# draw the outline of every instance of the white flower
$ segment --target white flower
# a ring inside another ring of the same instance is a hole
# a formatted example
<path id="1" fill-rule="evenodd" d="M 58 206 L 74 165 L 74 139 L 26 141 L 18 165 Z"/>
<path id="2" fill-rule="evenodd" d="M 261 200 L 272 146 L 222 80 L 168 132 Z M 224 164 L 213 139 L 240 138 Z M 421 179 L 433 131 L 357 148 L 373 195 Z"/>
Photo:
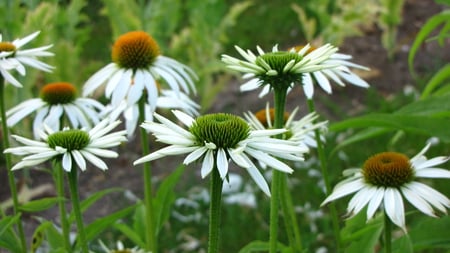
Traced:
<path id="1" fill-rule="evenodd" d="M 259 95 L 261 97 L 269 93 L 273 85 L 267 76 L 273 75 L 276 77 L 285 79 L 291 83 L 287 90 L 289 92 L 294 84 L 298 83 L 302 85 L 305 94 L 308 99 L 312 99 L 314 92 L 314 82 L 317 82 L 321 88 L 330 94 L 332 91 L 329 79 L 341 86 L 345 86 L 344 80 L 356 86 L 367 88 L 369 84 L 363 80 L 351 71 L 350 68 L 355 68 L 365 70 L 370 70 L 362 65 L 355 64 L 349 61 L 352 56 L 335 52 L 337 48 L 327 45 L 315 49 L 307 45 L 298 49 L 294 48 L 288 51 L 279 51 L 275 46 L 271 53 L 266 53 L 258 47 L 259 57 L 248 51 L 247 53 L 241 49 L 237 48 L 239 52 L 248 62 L 238 60 L 234 58 L 224 55 L 222 60 L 228 64 L 230 68 L 246 73 L 243 77 L 250 80 L 241 86 L 241 91 L 245 91 L 254 90 L 262 86 L 262 90 Z M 290 61 L 274 61 L 265 63 L 269 57 L 275 56 L 281 58 L 276 54 L 283 54 L 292 58 Z M 283 70 L 279 71 L 274 70 L 277 65 Z M 292 56 L 296 55 L 301 57 L 297 60 Z M 266 85 L 268 79 L 270 85 Z M 306 66 L 301 66 L 302 62 Z"/>
<path id="2" fill-rule="evenodd" d="M 106 82 L 106 86 L 104 91 L 104 95 L 111 100 L 111 104 L 115 106 L 119 105 L 123 99 L 130 105 L 136 104 L 142 96 L 146 96 L 147 102 L 153 112 L 157 105 L 156 103 L 158 95 L 158 85 L 157 81 L 163 81 L 173 90 L 179 94 L 181 88 L 187 95 L 192 89 L 195 93 L 195 87 L 192 79 L 197 78 L 194 72 L 188 67 L 168 57 L 160 55 L 159 48 L 156 42 L 147 33 L 140 31 L 133 31 L 125 34 L 119 37 L 115 43 L 112 50 L 112 56 L 113 62 L 104 67 L 87 80 L 84 86 L 83 96 L 89 95 Z"/>
<path id="3" fill-rule="evenodd" d="M 189 129 L 185 129 L 156 113 L 154 115 L 159 122 L 143 122 L 142 127 L 153 133 L 158 141 L 171 145 L 143 157 L 134 162 L 135 165 L 171 155 L 188 154 L 184 160 L 184 164 L 189 164 L 198 160 L 202 160 L 201 173 L 202 178 L 206 177 L 216 167 L 223 180 L 228 173 L 229 159 L 239 166 L 245 169 L 263 192 L 270 196 L 269 188 L 264 178 L 250 158 L 253 158 L 277 170 L 288 173 L 293 171 L 290 167 L 273 156 L 288 160 L 299 161 L 303 160 L 302 155 L 309 149 L 299 146 L 297 142 L 271 138 L 270 136 L 285 133 L 286 129 L 254 130 L 249 127 L 248 123 L 239 117 L 229 114 L 220 113 L 201 116 L 195 119 L 184 113 L 174 110 L 175 116 Z"/>
<path id="4" fill-rule="evenodd" d="M 178 109 L 183 111 L 192 116 L 198 115 L 198 110 L 200 106 L 183 93 L 177 93 L 172 90 L 160 90 L 161 95 L 157 99 L 156 104 L 156 108 L 173 109 Z M 104 111 L 104 115 L 109 115 L 111 120 L 116 120 L 122 113 L 125 120 L 126 129 L 128 138 L 132 137 L 136 128 L 139 116 L 139 108 L 138 104 L 134 104 L 130 105 L 124 100 L 119 104 L 114 106 L 110 103 Z M 151 109 L 151 105 L 146 102 L 145 104 L 144 115 L 145 121 L 153 121 L 153 110 Z"/>
<path id="5" fill-rule="evenodd" d="M 69 173 L 72 169 L 74 162 L 82 171 L 86 171 L 86 160 L 102 170 L 108 169 L 106 163 L 97 157 L 112 158 L 118 157 L 117 153 L 107 149 L 116 146 L 127 139 L 124 137 L 125 131 L 120 131 L 108 134 L 106 134 L 120 124 L 120 120 L 110 124 L 108 120 L 103 120 L 92 129 L 88 131 L 75 129 L 65 129 L 62 131 L 55 131 L 45 126 L 45 132 L 41 132 L 41 137 L 42 141 L 31 140 L 20 136 L 14 135 L 12 137 L 26 146 L 8 148 L 3 152 L 13 154 L 19 156 L 26 156 L 11 169 L 15 170 L 40 164 L 52 159 L 61 159 L 63 169 Z"/>
<path id="6" fill-rule="evenodd" d="M 350 194 L 356 193 L 350 201 L 347 208 L 347 212 L 351 217 L 357 214 L 367 205 L 367 220 L 371 219 L 374 215 L 375 211 L 381 206 L 392 222 L 406 231 L 405 223 L 404 198 L 420 211 L 429 216 L 436 217 L 434 208 L 446 214 L 446 208 L 450 207 L 450 201 L 447 197 L 430 187 L 416 180 L 418 178 L 450 178 L 450 171 L 435 166 L 442 164 L 450 159 L 442 156 L 428 159 L 424 156 L 430 145 L 428 144 L 424 149 L 411 159 L 400 153 L 390 152 L 380 153 L 369 158 L 361 169 L 351 169 L 344 171 L 344 175 L 349 177 L 335 186 L 333 192 L 324 200 L 323 205 L 329 202 Z"/>
<path id="7" fill-rule="evenodd" d="M 5 42 L 2 40 L 2 36 L 0 33 L 0 74 L 4 77 L 6 81 L 17 87 L 22 87 L 22 84 L 9 73 L 10 70 L 15 69 L 20 75 L 25 76 L 26 72 L 24 64 L 37 69 L 49 72 L 53 69 L 53 67 L 40 61 L 35 58 L 38 57 L 44 57 L 53 56 L 53 53 L 47 52 L 46 50 L 53 46 L 49 45 L 32 49 L 20 50 L 21 47 L 28 43 L 36 37 L 41 32 L 37 31 L 21 39 L 17 39 L 11 42 Z"/>
<path id="8" fill-rule="evenodd" d="M 101 120 L 99 113 L 105 110 L 104 106 L 97 101 L 89 98 L 84 98 L 76 97 L 76 89 L 72 84 L 64 82 L 46 84 L 41 91 L 41 98 L 30 99 L 25 101 L 11 109 L 6 113 L 8 126 L 11 127 L 15 125 L 27 116 L 35 112 L 37 112 L 33 122 L 33 131 L 35 138 L 39 138 L 39 133 L 43 128 L 44 123 L 55 132 L 60 129 L 60 123 L 64 116 L 68 119 L 72 128 L 80 128 L 78 127 L 90 128 Z"/>
<path id="9" fill-rule="evenodd" d="M 283 128 L 288 130 L 286 134 L 286 139 L 293 141 L 297 141 L 301 145 L 305 144 L 309 147 L 317 147 L 314 130 L 319 128 L 322 132 L 326 131 L 326 126 L 328 122 L 326 121 L 315 123 L 314 122 L 319 116 L 315 113 L 310 113 L 306 115 L 299 120 L 294 120 L 299 108 L 297 107 L 290 114 L 285 112 L 285 120 Z M 258 130 L 271 129 L 273 128 L 274 114 L 274 109 L 269 107 L 269 104 L 267 104 L 265 109 L 259 111 L 255 113 L 248 112 L 244 114 L 245 118 L 249 123 L 252 128 Z M 324 140 L 323 135 L 321 135 L 323 142 Z"/>

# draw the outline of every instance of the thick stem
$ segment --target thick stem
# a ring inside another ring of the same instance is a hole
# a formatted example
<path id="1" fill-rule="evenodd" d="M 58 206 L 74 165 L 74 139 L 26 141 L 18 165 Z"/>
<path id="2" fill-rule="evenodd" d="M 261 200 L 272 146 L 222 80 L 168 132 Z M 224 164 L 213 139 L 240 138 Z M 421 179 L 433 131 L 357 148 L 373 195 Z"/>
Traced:
<path id="1" fill-rule="evenodd" d="M 89 253 L 86 236 L 84 229 L 84 225 L 80 206 L 80 202 L 78 190 L 78 180 L 77 176 L 78 171 L 77 171 L 76 167 L 72 167 L 70 172 L 68 174 L 68 178 L 71 198 L 72 206 L 72 210 L 74 214 L 76 221 L 78 234 L 77 241 L 78 239 L 81 247 L 81 252 L 84 253 Z"/>
<path id="2" fill-rule="evenodd" d="M 274 169 L 272 172 L 271 192 L 270 207 L 270 225 L 269 248 L 269 253 L 277 253 L 278 234 L 279 212 L 279 201 L 282 184 L 281 180 L 283 180 L 283 178 L 280 171 Z M 281 89 L 274 89 L 274 108 L 275 112 L 274 117 L 274 129 L 283 128 L 284 122 L 284 116 L 286 100 L 286 96 L 287 90 L 283 88 Z M 277 138 L 283 138 L 280 134 Z"/>
<path id="3" fill-rule="evenodd" d="M 302 247 L 301 234 L 298 225 L 298 223 L 293 204 L 292 197 L 287 184 L 287 176 L 283 175 L 281 189 L 281 203 L 284 217 L 289 240 L 289 244 L 294 251 L 299 253 L 303 251 Z"/>
<path id="4" fill-rule="evenodd" d="M 156 224 L 154 218 L 153 202 L 152 191 L 152 175 L 149 161 L 143 164 L 144 182 L 144 194 L 145 210 L 146 234 L 146 243 L 147 249 L 153 252 L 157 252 L 157 243 L 155 230 L 154 225 Z M 142 152 L 143 157 L 149 153 L 149 148 L 148 135 L 146 130 L 140 127 L 140 132 Z M 139 101 L 138 105 L 139 107 L 139 125 L 145 121 L 145 97 L 143 96 Z"/>
<path id="5" fill-rule="evenodd" d="M 5 86 L 5 82 L 4 77 L 0 74 L 0 105 L 1 123 L 2 131 L 3 149 L 6 149 L 10 147 L 9 140 L 9 130 L 7 124 L 7 120 L 5 108 L 5 96 L 4 92 Z M 5 153 L 4 155 L 9 185 L 13 202 L 13 209 L 14 215 L 19 214 L 19 203 L 17 190 L 16 186 L 16 182 L 12 171 L 11 170 L 12 166 L 11 157 L 11 153 Z M 24 252 L 26 251 L 26 240 L 23 227 L 22 221 L 19 216 L 17 223 L 17 228 L 19 235 L 21 246 Z"/>
<path id="6" fill-rule="evenodd" d="M 385 248 L 385 253 L 391 253 L 392 251 L 392 240 L 391 236 L 392 232 L 392 223 L 386 212 L 384 214 L 384 222 Z"/>
<path id="7" fill-rule="evenodd" d="M 327 161 L 325 153 L 321 139 L 320 129 L 315 128 L 315 137 L 317 145 L 317 150 L 319 158 L 321 169 L 322 174 L 324 181 L 327 195 L 331 194 L 332 190 L 328 172 L 327 165 Z M 336 252 L 341 252 L 341 241 L 339 223 L 339 219 L 336 208 L 336 207 L 333 201 L 328 205 L 329 207 L 332 220 L 333 232 L 335 237 L 336 243 Z M 314 102 L 311 98 L 307 100 L 309 112 L 315 112 L 315 107 Z"/>
<path id="8" fill-rule="evenodd" d="M 215 167 L 212 172 L 210 183 L 210 192 L 211 196 L 210 203 L 209 230 L 208 253 L 217 253 L 219 248 L 220 229 L 221 211 L 221 205 L 222 189 L 223 181 L 220 177 L 220 175 L 216 167 Z"/>
<path id="9" fill-rule="evenodd" d="M 65 250 L 68 252 L 72 252 L 69 236 L 69 223 L 67 217 L 67 211 L 65 205 L 66 201 L 64 187 L 64 171 L 61 165 L 61 162 L 55 160 L 53 163 L 53 172 L 57 193 L 60 199 L 58 203 L 59 207 L 61 225 L 64 243 Z"/>

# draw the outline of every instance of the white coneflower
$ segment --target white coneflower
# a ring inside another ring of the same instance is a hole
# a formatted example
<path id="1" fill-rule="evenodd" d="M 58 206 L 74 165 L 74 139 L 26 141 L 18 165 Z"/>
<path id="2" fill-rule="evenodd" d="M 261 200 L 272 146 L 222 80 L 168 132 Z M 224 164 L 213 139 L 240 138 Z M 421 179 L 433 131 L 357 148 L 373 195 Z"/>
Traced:
<path id="1" fill-rule="evenodd" d="M 64 116 L 67 120 L 68 119 L 72 128 L 91 128 L 101 120 L 100 114 L 106 109 L 102 104 L 95 100 L 88 98 L 77 97 L 77 91 L 74 85 L 66 82 L 58 82 L 45 85 L 41 88 L 40 98 L 36 98 L 27 100 L 7 111 L 6 115 L 8 119 L 7 124 L 11 127 L 15 125 L 27 116 L 35 112 L 36 114 L 33 123 L 33 132 L 35 137 L 38 138 L 44 124 L 56 131 L 60 129 L 60 123 Z"/>
<path id="2" fill-rule="evenodd" d="M 352 193 L 356 193 L 350 201 L 347 210 L 350 218 L 358 213 L 367 205 L 367 219 L 370 220 L 381 205 L 387 215 L 393 223 L 405 230 L 405 215 L 403 197 L 420 211 L 429 216 L 436 217 L 434 208 L 446 214 L 446 208 L 450 207 L 450 201 L 447 197 L 430 187 L 416 180 L 418 178 L 450 178 L 450 171 L 440 168 L 434 167 L 447 162 L 450 158 L 442 156 L 428 159 L 424 156 L 430 145 L 428 144 L 424 149 L 411 159 L 401 153 L 391 152 L 386 152 L 377 154 L 371 157 L 366 161 L 361 169 L 351 169 L 344 171 L 344 175 L 350 176 L 336 186 L 330 196 L 325 199 L 322 205 Z"/>
<path id="3" fill-rule="evenodd" d="M 120 131 L 108 134 L 112 130 L 121 123 L 118 121 L 111 123 L 107 120 L 103 120 L 89 131 L 74 129 L 65 129 L 62 131 L 54 131 L 46 126 L 46 132 L 41 132 L 42 141 L 31 140 L 20 136 L 14 135 L 12 137 L 26 146 L 16 147 L 5 149 L 4 153 L 9 153 L 19 156 L 24 156 L 20 162 L 13 166 L 12 170 L 20 169 L 37 165 L 53 159 L 61 159 L 63 169 L 68 172 L 72 171 L 72 167 L 75 163 L 82 171 L 86 170 L 86 160 L 102 170 L 108 170 L 108 165 L 98 157 L 111 158 L 118 157 L 117 153 L 107 149 L 118 145 L 125 140 L 125 131 Z"/>
<path id="4" fill-rule="evenodd" d="M 162 123 L 148 122 L 143 123 L 142 127 L 150 131 L 159 141 L 170 145 L 141 158 L 133 163 L 138 164 L 171 155 L 188 154 L 184 160 L 185 165 L 198 160 L 202 160 L 201 174 L 203 178 L 210 174 L 213 169 L 217 169 L 223 181 L 228 173 L 229 159 L 239 166 L 246 169 L 252 178 L 265 194 L 270 195 L 269 188 L 264 178 L 251 159 L 251 157 L 277 170 L 288 173 L 293 171 L 290 167 L 272 156 L 295 161 L 303 161 L 303 154 L 309 150 L 305 147 L 299 146 L 297 142 L 271 138 L 271 136 L 284 133 L 286 129 L 256 130 L 252 129 L 245 120 L 237 116 L 223 113 L 205 115 L 193 118 L 186 114 L 179 111 L 173 111 L 175 115 L 189 129 L 185 129 L 155 113 L 156 119 Z"/>
<path id="5" fill-rule="evenodd" d="M 26 74 L 25 65 L 27 65 L 37 69 L 49 72 L 53 69 L 53 67 L 36 59 L 36 57 L 42 57 L 53 56 L 53 54 L 47 51 L 52 45 L 29 49 L 21 50 L 21 47 L 28 43 L 32 40 L 37 37 L 40 32 L 37 31 L 21 39 L 17 39 L 11 42 L 3 41 L 2 35 L 0 33 L 0 73 L 4 78 L 8 82 L 17 87 L 22 87 L 22 84 L 9 73 L 10 70 L 16 70 L 19 74 L 23 76 Z"/>

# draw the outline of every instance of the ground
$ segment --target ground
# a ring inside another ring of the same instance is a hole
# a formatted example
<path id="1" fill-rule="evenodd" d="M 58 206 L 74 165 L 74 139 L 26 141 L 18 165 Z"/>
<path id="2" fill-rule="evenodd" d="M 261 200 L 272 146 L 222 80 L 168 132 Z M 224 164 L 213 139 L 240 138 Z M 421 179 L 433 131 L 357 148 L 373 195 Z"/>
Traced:
<path id="1" fill-rule="evenodd" d="M 402 23 L 398 31 L 398 43 L 395 54 L 392 60 L 388 59 L 386 50 L 381 45 L 381 29 L 375 26 L 366 30 L 363 36 L 348 38 L 340 48 L 340 52 L 352 55 L 356 63 L 370 67 L 371 71 L 366 73 L 361 73 L 364 79 L 368 81 L 373 89 L 375 89 L 387 99 L 393 94 L 403 91 L 408 86 L 417 87 L 416 83 L 410 75 L 407 64 L 409 48 L 416 34 L 426 20 L 434 14 L 439 12 L 443 9 L 430 0 L 407 0 L 404 6 Z M 135 143 L 138 138 L 117 148 L 121 155 L 117 160 L 109 160 L 110 168 L 106 173 L 96 169 L 90 169 L 80 174 L 80 190 L 82 199 L 99 190 L 114 187 L 120 187 L 125 188 L 140 197 L 142 193 L 142 172 L 139 167 L 129 165 L 139 157 L 140 151 Z M 350 86 L 341 89 L 334 84 L 333 89 L 333 95 L 329 96 L 317 91 L 316 101 L 318 111 L 325 117 L 332 121 L 342 118 L 339 112 L 345 111 L 347 115 L 355 115 L 363 109 L 367 96 L 368 90 Z M 217 96 L 216 102 L 210 111 L 219 112 L 226 108 L 232 108 L 238 115 L 245 111 L 256 111 L 262 108 L 266 102 L 256 98 L 256 92 L 240 93 L 239 88 L 239 81 L 234 80 L 226 89 Z M 448 44 L 444 49 L 440 47 L 435 43 L 430 43 L 422 46 L 416 60 L 416 71 L 422 73 L 435 65 L 439 61 L 450 62 L 450 52 Z M 54 196 L 55 193 L 50 175 L 40 171 L 32 170 L 27 182 L 20 181 L 22 186 L 26 183 L 37 194 L 32 198 L 39 198 L 45 196 Z M 115 195 L 104 199 L 85 213 L 85 221 L 89 222 L 110 212 L 120 206 L 121 200 Z M 163 177 L 169 173 L 172 168 L 171 164 L 177 164 L 180 160 L 176 158 L 170 160 L 169 164 L 165 161 L 157 161 L 152 164 L 155 177 Z M 5 201 L 10 195 L 6 173 L 3 165 L 0 170 L 0 201 Z M 27 235 L 31 235 L 38 223 L 33 214 L 24 214 L 25 227 Z M 288 104 L 288 109 L 300 104 L 305 104 L 302 100 L 298 89 L 289 94 L 288 100 L 296 102 Z M 37 214 L 51 220 L 57 221 L 57 207 L 50 210 Z M 20 179 L 24 179 L 24 174 L 18 172 L 14 174 Z M 340 109 L 334 111 L 329 105 L 339 105 Z M 238 101 L 245 101 L 245 103 L 238 103 Z"/>

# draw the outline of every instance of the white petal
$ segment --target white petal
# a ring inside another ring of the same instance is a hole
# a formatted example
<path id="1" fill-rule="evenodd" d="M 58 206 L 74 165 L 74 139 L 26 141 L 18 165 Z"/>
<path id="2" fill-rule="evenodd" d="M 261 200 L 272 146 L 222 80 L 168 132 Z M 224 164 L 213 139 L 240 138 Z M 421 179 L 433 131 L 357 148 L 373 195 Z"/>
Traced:
<path id="1" fill-rule="evenodd" d="M 359 178 L 358 179 L 347 182 L 344 184 L 340 184 L 336 185 L 331 194 L 322 202 L 321 206 L 322 206 L 329 202 L 342 197 L 358 191 L 365 186 L 363 179 Z"/>
<path id="2" fill-rule="evenodd" d="M 403 200 L 401 195 L 399 191 L 398 190 L 393 188 L 387 187 L 385 191 L 384 198 L 384 208 L 386 213 L 392 222 L 403 229 L 404 230 L 406 230 L 405 223 L 405 218 Z"/>
<path id="3" fill-rule="evenodd" d="M 217 151 L 217 155 L 216 162 L 217 168 L 219 172 L 221 179 L 223 180 L 226 176 L 228 172 L 228 161 L 226 153 L 223 149 L 224 148 L 219 148 Z"/>
<path id="4" fill-rule="evenodd" d="M 433 208 L 429 205 L 427 201 L 422 198 L 421 195 L 417 194 L 415 191 L 411 190 L 406 186 L 401 188 L 404 197 L 413 205 L 422 212 L 430 216 L 435 217 L 437 216 L 433 213 Z"/>
<path id="5" fill-rule="evenodd" d="M 77 150 L 72 150 L 71 153 L 76 163 L 81 170 L 84 171 L 86 170 L 86 163 L 81 153 Z"/>
<path id="6" fill-rule="evenodd" d="M 84 158 L 85 158 L 92 164 L 98 168 L 102 170 L 107 170 L 108 168 L 105 162 L 92 154 L 83 150 L 80 150 L 80 151 Z"/>
<path id="7" fill-rule="evenodd" d="M 201 169 L 201 177 L 204 178 L 211 173 L 211 172 L 214 167 L 214 157 L 213 152 L 212 150 L 208 150 L 206 153 L 205 157 L 204 157 Z"/>
<path id="8" fill-rule="evenodd" d="M 416 170 L 415 175 L 416 177 L 429 178 L 450 178 L 450 171 L 446 170 L 447 169 L 435 168 L 425 168 L 427 169 Z"/>
<path id="9" fill-rule="evenodd" d="M 70 154 L 70 153 L 67 152 L 63 154 L 62 161 L 62 166 L 65 171 L 70 172 L 71 172 L 72 168 L 72 158 Z"/>
<path id="10" fill-rule="evenodd" d="M 377 210 L 381 203 L 384 197 L 384 191 L 385 191 L 384 187 L 380 187 L 376 188 L 376 191 L 373 196 L 368 205 L 367 212 L 367 220 L 370 220 L 373 216 L 376 210 Z"/>
<path id="11" fill-rule="evenodd" d="M 191 162 L 195 161 L 201 157 L 208 149 L 205 147 L 200 147 L 196 149 L 191 153 L 184 159 L 183 163 L 187 165 L 188 164 L 193 163 Z"/>

